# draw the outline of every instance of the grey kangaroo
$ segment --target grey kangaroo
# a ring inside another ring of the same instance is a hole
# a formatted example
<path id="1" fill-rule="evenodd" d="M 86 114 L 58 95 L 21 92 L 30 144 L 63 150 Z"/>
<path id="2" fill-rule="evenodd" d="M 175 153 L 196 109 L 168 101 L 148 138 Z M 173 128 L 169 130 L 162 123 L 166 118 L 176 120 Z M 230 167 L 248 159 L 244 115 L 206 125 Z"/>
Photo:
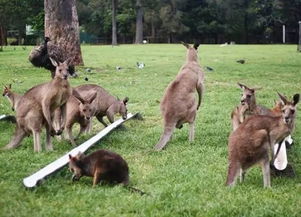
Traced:
<path id="1" fill-rule="evenodd" d="M 161 111 L 164 121 L 164 131 L 159 141 L 155 146 L 155 150 L 162 150 L 170 139 L 175 128 L 182 128 L 184 123 L 189 123 L 190 127 L 189 136 L 189 140 L 192 141 L 194 140 L 195 123 L 196 113 L 201 103 L 203 93 L 204 89 L 204 73 L 199 64 L 197 50 L 199 44 L 195 44 L 191 46 L 185 43 L 183 44 L 187 49 L 186 63 L 182 66 L 178 74 L 175 79 L 168 86 L 166 90 L 160 105 Z M 198 103 L 196 103 L 195 94 L 196 90 L 198 94 Z"/>
<path id="2" fill-rule="evenodd" d="M 229 164 L 226 185 L 234 187 L 236 178 L 240 174 L 240 180 L 243 182 L 245 171 L 249 168 L 258 163 L 261 164 L 263 176 L 264 187 L 271 187 L 270 178 L 270 167 L 269 152 L 274 159 L 274 144 L 278 143 L 293 132 L 295 126 L 296 110 L 297 110 L 296 106 L 300 98 L 299 94 L 295 94 L 292 101 L 287 100 L 285 97 L 280 94 L 278 94 L 283 104 L 281 116 L 255 115 L 247 119 L 234 131 L 233 131 L 229 137 L 228 148 Z"/>

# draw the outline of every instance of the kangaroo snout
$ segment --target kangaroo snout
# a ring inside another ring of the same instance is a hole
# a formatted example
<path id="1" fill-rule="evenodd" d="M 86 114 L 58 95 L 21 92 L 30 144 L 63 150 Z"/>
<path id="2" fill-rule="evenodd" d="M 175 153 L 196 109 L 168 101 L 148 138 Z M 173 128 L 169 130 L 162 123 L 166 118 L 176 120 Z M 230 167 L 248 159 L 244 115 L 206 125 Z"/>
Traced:
<path id="1" fill-rule="evenodd" d="M 77 181 L 79 181 L 80 177 L 76 175 L 73 175 L 72 178 L 72 182 Z"/>

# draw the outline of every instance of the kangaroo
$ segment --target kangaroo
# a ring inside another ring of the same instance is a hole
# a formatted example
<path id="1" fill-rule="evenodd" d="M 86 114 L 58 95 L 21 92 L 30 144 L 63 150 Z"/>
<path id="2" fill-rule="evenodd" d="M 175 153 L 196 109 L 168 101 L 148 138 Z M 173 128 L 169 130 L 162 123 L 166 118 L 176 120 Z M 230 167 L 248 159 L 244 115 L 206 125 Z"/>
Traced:
<path id="1" fill-rule="evenodd" d="M 28 136 L 31 134 L 33 135 L 34 143 L 34 151 L 39 153 L 42 149 L 40 141 L 40 136 L 43 126 L 45 126 L 45 120 L 43 114 L 41 105 L 34 100 L 31 96 L 26 96 L 21 97 L 16 107 L 16 118 L 17 122 L 15 132 L 9 144 L 8 144 L 2 149 L 10 149 L 18 147 L 22 141 L 24 137 Z M 51 137 L 48 130 L 46 130 L 46 148 L 52 147 L 51 141 Z"/>
<path id="2" fill-rule="evenodd" d="M 159 151 L 163 149 L 170 139 L 175 127 L 181 129 L 184 123 L 189 123 L 190 127 L 189 136 L 189 140 L 192 141 L 194 140 L 195 122 L 196 112 L 199 108 L 202 98 L 204 86 L 204 73 L 201 68 L 198 61 L 197 49 L 200 44 L 194 44 L 193 48 L 190 45 L 183 43 L 183 45 L 187 48 L 187 52 L 186 63 L 183 65 L 175 79 L 168 86 L 166 90 L 160 105 L 161 111 L 164 121 L 164 131 L 158 143 L 156 144 L 155 149 Z M 197 90 L 198 96 L 198 103 L 196 103 L 195 94 L 195 90 Z"/>
<path id="3" fill-rule="evenodd" d="M 88 99 L 89 100 L 84 100 L 79 93 L 75 90 L 74 89 L 72 94 L 69 98 L 67 102 L 66 115 L 66 122 L 65 129 L 67 133 L 71 143 L 76 146 L 72 132 L 72 127 L 74 123 L 79 123 L 80 125 L 80 131 L 77 137 L 79 137 L 81 133 L 82 133 L 88 129 L 86 128 L 90 125 L 91 119 L 95 112 L 94 110 L 96 110 L 91 105 L 95 98 L 96 98 L 97 94 L 95 91 Z"/>
<path id="4" fill-rule="evenodd" d="M 255 90 L 257 89 L 251 88 L 250 88 L 245 85 L 238 83 L 238 84 L 243 91 L 240 103 L 232 112 L 231 115 L 231 119 L 233 131 L 238 128 L 238 127 L 244 120 L 252 115 L 274 115 L 274 113 L 269 109 L 263 106 L 259 105 L 256 104 Z"/>
<path id="5" fill-rule="evenodd" d="M 2 95 L 6 97 L 7 97 L 11 104 L 11 107 L 12 111 L 15 111 L 18 103 L 20 100 L 22 96 L 18 94 L 13 92 L 11 88 L 12 88 L 12 86 L 10 83 L 8 86 L 4 86 L 4 90 Z"/>
<path id="6" fill-rule="evenodd" d="M 55 75 L 53 79 L 49 82 L 38 85 L 34 87 L 27 91 L 24 95 L 32 97 L 37 102 L 41 105 L 44 117 L 47 123 L 49 129 L 52 136 L 61 134 L 64 128 L 66 120 L 66 103 L 68 99 L 72 92 L 72 90 L 68 81 L 68 65 L 69 59 L 62 63 L 59 63 L 51 58 L 52 63 L 56 68 Z M 54 111 L 59 108 L 61 109 L 61 113 L 62 125 L 59 130 L 55 130 L 52 123 Z"/>
<path id="7" fill-rule="evenodd" d="M 93 186 L 95 187 L 99 182 L 103 182 L 109 184 L 121 184 L 125 187 L 131 190 L 144 194 L 142 191 L 135 188 L 129 186 L 129 170 L 127 162 L 118 154 L 110 151 L 104 150 L 98 150 L 86 156 L 79 152 L 77 156 L 73 157 L 69 154 L 69 169 L 73 174 L 72 181 L 77 181 L 83 176 L 88 176 L 93 177 Z"/>
<path id="8" fill-rule="evenodd" d="M 270 174 L 269 151 L 270 151 L 274 159 L 274 144 L 278 143 L 290 134 L 294 130 L 296 114 L 296 106 L 299 101 L 300 96 L 299 94 L 295 94 L 292 101 L 288 101 L 285 97 L 278 93 L 279 96 L 283 104 L 282 112 L 281 116 L 255 115 L 249 118 L 245 121 L 234 131 L 233 131 L 229 137 L 228 147 L 229 161 L 228 173 L 226 185 L 234 187 L 236 178 L 240 172 L 240 180 L 243 182 L 245 171 L 255 164 L 260 163 L 262 168 L 264 187 L 271 187 L 270 178 Z"/>
<path id="9" fill-rule="evenodd" d="M 118 113 L 122 116 L 123 120 L 127 118 L 127 104 L 129 99 L 130 98 L 126 97 L 122 100 L 120 100 L 113 96 L 108 93 L 105 89 L 100 86 L 92 84 L 86 84 L 73 88 L 78 92 L 79 92 L 84 99 L 85 99 L 90 96 L 91 92 L 97 92 L 97 96 L 95 100 L 93 101 L 93 105 L 95 109 L 95 115 L 99 122 L 101 122 L 106 128 L 107 126 L 106 122 L 104 122 L 103 117 L 106 115 L 110 123 L 114 123 L 114 116 L 117 112 Z"/>

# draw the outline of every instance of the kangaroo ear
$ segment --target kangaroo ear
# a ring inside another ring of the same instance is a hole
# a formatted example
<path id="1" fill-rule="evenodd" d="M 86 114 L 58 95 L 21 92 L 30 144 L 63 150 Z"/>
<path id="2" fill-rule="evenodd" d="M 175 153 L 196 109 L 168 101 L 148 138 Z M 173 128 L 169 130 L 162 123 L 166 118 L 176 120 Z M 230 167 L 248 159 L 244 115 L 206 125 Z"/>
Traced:
<path id="1" fill-rule="evenodd" d="M 244 85 L 238 82 L 237 84 L 238 84 L 240 88 L 244 90 L 245 89 L 246 89 L 248 88 Z"/>
<path id="2" fill-rule="evenodd" d="M 293 97 L 293 104 L 295 105 L 299 102 L 300 96 L 299 94 L 295 94 Z"/>
<path id="3" fill-rule="evenodd" d="M 95 99 L 97 95 L 97 92 L 93 92 L 95 93 L 88 99 L 90 100 L 87 100 L 90 105 Z"/>
<path id="4" fill-rule="evenodd" d="M 12 88 L 12 84 L 9 84 L 8 88 L 11 89 Z"/>
<path id="5" fill-rule="evenodd" d="M 69 158 L 71 161 L 72 157 L 69 153 Z"/>
<path id="6" fill-rule="evenodd" d="M 76 157 L 78 160 L 82 159 L 85 155 L 81 152 L 79 151 Z"/>
<path id="7" fill-rule="evenodd" d="M 77 91 L 74 89 L 73 88 L 72 95 L 83 104 L 85 104 L 85 101 L 78 92 L 79 91 Z"/>
<path id="8" fill-rule="evenodd" d="M 73 58 L 70 57 L 68 58 L 63 62 L 69 66 L 73 61 Z"/>
<path id="9" fill-rule="evenodd" d="M 287 97 L 285 97 L 278 92 L 277 93 L 284 105 L 286 105 L 288 102 L 289 101 L 285 98 Z"/>
<path id="10" fill-rule="evenodd" d="M 201 43 L 194 43 L 193 47 L 194 47 L 195 50 L 197 50 L 200 44 Z"/>
<path id="11" fill-rule="evenodd" d="M 181 42 L 188 50 L 190 47 L 190 45 L 182 41 Z"/>
<path id="12" fill-rule="evenodd" d="M 57 67 L 59 65 L 57 61 L 50 57 L 49 58 L 50 60 L 53 65 L 53 66 Z"/>
<path id="13" fill-rule="evenodd" d="M 128 96 L 127 98 L 126 96 L 123 100 L 123 103 L 126 105 L 129 100 Z"/>

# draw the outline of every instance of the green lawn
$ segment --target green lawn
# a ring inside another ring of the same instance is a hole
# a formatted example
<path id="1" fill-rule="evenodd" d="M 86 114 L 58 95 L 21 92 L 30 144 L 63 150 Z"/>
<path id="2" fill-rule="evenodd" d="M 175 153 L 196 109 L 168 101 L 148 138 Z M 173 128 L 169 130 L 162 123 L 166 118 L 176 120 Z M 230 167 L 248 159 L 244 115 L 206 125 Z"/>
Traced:
<path id="1" fill-rule="evenodd" d="M 82 46 L 85 68 L 78 68 L 79 78 L 69 80 L 73 86 L 86 83 L 98 84 L 120 98 L 129 97 L 129 112 L 141 112 L 145 121 L 131 120 L 125 124 L 127 130 L 116 130 L 87 152 L 102 148 L 114 151 L 122 155 L 128 162 L 130 169 L 131 185 L 150 193 L 150 197 L 132 193 L 121 187 L 100 186 L 92 188 L 92 178 L 83 178 L 78 182 L 72 183 L 70 173 L 66 167 L 47 179 L 42 185 L 33 190 L 24 189 L 21 180 L 61 156 L 72 148 L 68 142 L 54 140 L 54 152 L 33 153 L 33 141 L 31 137 L 25 139 L 20 147 L 14 150 L 0 152 L 0 216 L 124 216 L 257 216 L 301 216 L 301 153 L 300 144 L 301 130 L 300 125 L 301 113 L 297 119 L 297 126 L 294 134 L 295 144 L 288 154 L 289 161 L 294 167 L 297 174 L 296 178 L 272 178 L 272 189 L 264 189 L 260 167 L 253 168 L 247 173 L 246 182 L 231 189 L 224 186 L 227 172 L 227 140 L 231 129 L 230 112 L 239 101 L 241 92 L 237 85 L 238 81 L 251 87 L 258 87 L 257 102 L 268 107 L 272 107 L 277 91 L 290 96 L 296 93 L 301 93 L 301 54 L 296 52 L 296 45 L 238 45 L 223 47 L 216 45 L 205 45 L 198 48 L 201 65 L 213 67 L 215 71 L 206 71 L 205 85 L 206 89 L 203 103 L 197 115 L 195 143 L 188 143 L 188 126 L 186 125 L 180 130 L 176 130 L 172 140 L 163 152 L 154 152 L 153 148 L 159 139 L 163 128 L 159 107 L 159 102 L 168 83 L 175 77 L 184 61 L 186 52 L 182 45 L 158 45 L 124 45 L 116 47 L 106 46 Z M 11 83 L 16 92 L 23 93 L 32 86 L 50 80 L 50 73 L 42 69 L 35 68 L 27 61 L 31 46 L 24 50 L 20 47 L 7 47 L 0 54 L 0 71 L 1 85 Z M 0 148 L 9 142 L 14 130 L 14 124 L 0 122 Z M 13 114 L 7 100 L 1 96 L 0 107 L 0 114 Z M 94 119 L 93 134 L 101 130 L 102 126 Z M 136 61 L 144 62 L 146 66 L 143 70 L 136 67 Z M 235 63 L 239 59 L 246 59 L 246 64 Z M 84 141 L 90 136 L 82 136 L 80 142 Z M 123 68 L 119 71 L 115 70 L 116 65 Z M 87 67 L 92 69 L 91 73 L 85 71 Z M 83 79 L 89 77 L 88 82 Z"/>

